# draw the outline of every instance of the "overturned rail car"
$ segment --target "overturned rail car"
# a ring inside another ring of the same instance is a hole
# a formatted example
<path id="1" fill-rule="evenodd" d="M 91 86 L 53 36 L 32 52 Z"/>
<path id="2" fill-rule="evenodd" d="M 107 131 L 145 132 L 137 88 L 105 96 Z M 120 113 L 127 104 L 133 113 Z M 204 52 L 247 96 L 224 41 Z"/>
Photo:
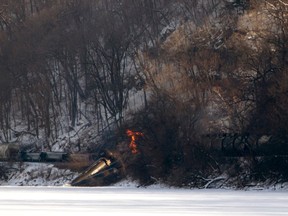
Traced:
<path id="1" fill-rule="evenodd" d="M 123 175 L 123 168 L 122 163 L 118 160 L 114 158 L 109 157 L 100 157 L 98 160 L 91 165 L 82 173 L 73 180 L 70 184 L 72 186 L 99 186 L 108 185 L 113 183 L 119 180 Z"/>
<path id="2" fill-rule="evenodd" d="M 3 143 L 5 144 L 0 144 L 0 160 L 17 160 L 19 156 L 19 145 L 12 143 Z"/>

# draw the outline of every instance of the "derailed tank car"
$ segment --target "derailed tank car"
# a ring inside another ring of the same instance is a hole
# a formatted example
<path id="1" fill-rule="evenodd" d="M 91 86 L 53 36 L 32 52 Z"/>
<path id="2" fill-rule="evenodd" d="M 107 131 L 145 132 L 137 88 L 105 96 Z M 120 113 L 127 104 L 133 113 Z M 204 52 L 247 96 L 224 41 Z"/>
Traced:
<path id="1" fill-rule="evenodd" d="M 18 144 L 14 143 L 3 143 L 5 144 L 0 144 L 0 160 L 17 160 L 19 158 L 19 154 L 20 148 Z"/>
<path id="2" fill-rule="evenodd" d="M 72 186 L 99 186 L 108 185 L 113 183 L 119 180 L 123 175 L 123 166 L 119 159 L 116 159 L 113 155 L 109 153 L 108 155 L 101 157 L 95 162 L 91 165 L 82 173 L 73 180 L 70 184 Z"/>

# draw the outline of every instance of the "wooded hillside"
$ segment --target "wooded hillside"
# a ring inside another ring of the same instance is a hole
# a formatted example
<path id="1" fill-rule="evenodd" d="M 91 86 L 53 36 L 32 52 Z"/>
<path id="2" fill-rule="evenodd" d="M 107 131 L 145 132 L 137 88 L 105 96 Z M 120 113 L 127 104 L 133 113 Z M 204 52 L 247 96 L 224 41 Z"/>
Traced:
<path id="1" fill-rule="evenodd" d="M 250 154 L 262 136 L 275 136 L 279 141 L 272 151 L 288 154 L 288 70 L 288 2 L 284 0 L 180 0 L 174 1 L 162 0 L 0 0 L 0 124 L 2 143 L 14 140 L 24 132 L 45 140 L 45 145 L 51 148 L 58 138 L 85 122 L 85 127 L 93 126 L 93 133 L 103 135 L 109 129 L 117 138 L 112 141 L 117 144 L 125 139 L 125 129 L 130 128 L 145 133 L 145 144 L 139 146 L 149 163 L 162 168 L 152 175 L 161 177 L 175 170 L 175 166 L 182 168 L 175 171 L 174 177 L 192 167 L 196 169 L 216 169 L 217 164 L 207 152 L 207 142 L 202 139 L 208 134 L 252 134 L 252 142 L 242 144 L 238 149 L 249 148 Z M 96 138 L 90 140 L 88 144 L 95 142 Z M 81 151 L 79 138 L 78 146 Z M 88 148 L 92 151 L 94 146 Z"/>

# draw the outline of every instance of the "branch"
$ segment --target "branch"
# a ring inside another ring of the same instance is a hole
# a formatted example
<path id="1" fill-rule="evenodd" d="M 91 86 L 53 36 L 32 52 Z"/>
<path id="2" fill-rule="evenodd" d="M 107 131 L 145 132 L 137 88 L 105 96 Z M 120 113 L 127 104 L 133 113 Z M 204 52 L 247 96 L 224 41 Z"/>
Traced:
<path id="1" fill-rule="evenodd" d="M 277 0 L 285 6 L 288 6 L 288 3 L 283 2 L 282 0 Z"/>
<path id="2" fill-rule="evenodd" d="M 277 10 L 277 7 L 273 4 L 271 3 L 266 0 L 264 1 L 274 9 Z M 288 3 L 283 2 L 283 0 L 278 0 L 278 2 L 285 6 L 288 6 Z"/>
<path id="3" fill-rule="evenodd" d="M 276 10 L 277 9 L 276 6 L 266 0 L 265 1 L 266 3 L 274 9 Z"/>
<path id="4" fill-rule="evenodd" d="M 205 184 L 204 188 L 206 189 L 213 183 L 217 181 L 224 180 L 228 179 L 225 177 L 219 176 L 221 177 L 219 177 L 212 179 L 206 179 L 204 180 L 209 180 L 209 182 Z"/>
<path id="5" fill-rule="evenodd" d="M 91 122 L 89 122 L 87 123 L 82 126 L 81 127 L 81 128 L 76 131 L 72 126 L 72 128 L 75 132 L 75 134 L 69 137 L 69 139 L 74 138 L 76 136 L 80 137 L 78 136 L 80 135 L 78 135 L 80 131 L 86 128 L 86 127 L 90 127 L 91 126 Z"/>

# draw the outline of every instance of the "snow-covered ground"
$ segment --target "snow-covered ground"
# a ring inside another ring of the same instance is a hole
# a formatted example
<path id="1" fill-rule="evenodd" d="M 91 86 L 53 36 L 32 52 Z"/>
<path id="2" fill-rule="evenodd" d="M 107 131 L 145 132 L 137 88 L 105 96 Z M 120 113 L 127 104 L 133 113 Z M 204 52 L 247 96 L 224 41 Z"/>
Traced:
<path id="1" fill-rule="evenodd" d="M 0 179 L 0 186 L 62 186 L 63 184 L 71 182 L 79 173 L 73 172 L 67 169 L 59 169 L 52 164 L 46 163 L 31 163 L 27 162 L 23 163 L 10 163 L 0 162 L 0 166 L 5 164 L 7 170 L 6 175 L 6 179 Z"/>
<path id="2" fill-rule="evenodd" d="M 175 215 L 236 215 L 247 216 L 251 215 L 255 216 L 274 215 L 288 215 L 288 200 L 287 191 L 243 191 L 221 190 L 201 190 L 175 189 L 160 187 L 139 188 L 132 186 L 126 187 L 106 187 L 84 188 L 62 187 L 0 187 L 0 215 L 38 215 L 57 215 L 82 216 L 99 215 L 103 216 L 110 215 Z"/>

